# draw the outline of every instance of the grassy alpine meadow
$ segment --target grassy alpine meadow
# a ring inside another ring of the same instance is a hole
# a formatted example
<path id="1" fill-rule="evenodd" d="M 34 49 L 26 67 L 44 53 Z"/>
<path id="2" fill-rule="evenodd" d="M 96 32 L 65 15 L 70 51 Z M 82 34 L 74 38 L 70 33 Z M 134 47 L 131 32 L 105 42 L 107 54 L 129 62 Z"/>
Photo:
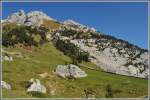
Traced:
<path id="1" fill-rule="evenodd" d="M 148 80 L 144 79 L 137 78 L 113 74 L 104 72 L 101 70 L 96 70 L 88 69 L 87 67 L 95 68 L 97 66 L 92 63 L 88 62 L 83 62 L 78 64 L 82 70 L 84 70 L 88 75 L 87 77 L 78 79 L 65 79 L 58 76 L 53 72 L 56 66 L 60 64 L 67 64 L 72 63 L 72 59 L 61 52 L 55 48 L 55 46 L 50 42 L 49 42 L 37 47 L 31 47 L 30 49 L 21 47 L 20 46 L 13 48 L 7 47 L 3 47 L 3 50 L 5 50 L 9 52 L 20 52 L 22 55 L 22 57 L 16 57 L 16 55 L 12 55 L 14 59 L 12 60 L 14 61 L 3 61 L 2 64 L 2 71 L 3 79 L 7 82 L 12 86 L 12 90 L 8 90 L 4 89 L 2 91 L 2 96 L 5 98 L 39 98 L 37 97 L 46 98 L 85 98 L 87 93 L 95 95 L 96 98 L 103 98 L 108 97 L 108 98 L 112 97 L 117 98 L 142 98 L 148 95 Z M 46 86 L 47 92 L 46 94 L 41 94 L 35 93 L 31 94 L 26 92 L 26 82 L 32 78 L 36 78 L 39 79 L 44 86 Z M 41 77 L 41 75 L 45 75 L 45 77 Z M 110 95 L 106 95 L 108 94 L 108 91 Z"/>

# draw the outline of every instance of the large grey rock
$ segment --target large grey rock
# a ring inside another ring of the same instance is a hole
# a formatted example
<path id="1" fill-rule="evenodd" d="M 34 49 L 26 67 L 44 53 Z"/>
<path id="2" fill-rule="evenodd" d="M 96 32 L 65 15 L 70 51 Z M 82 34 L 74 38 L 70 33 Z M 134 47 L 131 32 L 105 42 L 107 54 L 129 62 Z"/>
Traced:
<path id="1" fill-rule="evenodd" d="M 77 66 L 72 64 L 68 65 L 58 65 L 55 71 L 55 73 L 64 78 L 68 77 L 72 76 L 70 77 L 78 78 L 85 77 L 88 75 L 86 73 Z"/>
<path id="2" fill-rule="evenodd" d="M 11 85 L 4 81 L 1 81 L 1 85 L 3 89 L 4 88 L 8 90 L 11 90 Z"/>
<path id="3" fill-rule="evenodd" d="M 27 92 L 35 92 L 46 93 L 46 87 L 40 83 L 41 82 L 37 79 L 32 79 L 34 78 L 30 79 L 29 81 L 31 84 L 29 88 L 28 87 Z"/>
<path id="4" fill-rule="evenodd" d="M 13 57 L 12 56 L 8 56 L 4 55 L 6 56 L 2 56 L 2 61 L 13 61 Z"/>

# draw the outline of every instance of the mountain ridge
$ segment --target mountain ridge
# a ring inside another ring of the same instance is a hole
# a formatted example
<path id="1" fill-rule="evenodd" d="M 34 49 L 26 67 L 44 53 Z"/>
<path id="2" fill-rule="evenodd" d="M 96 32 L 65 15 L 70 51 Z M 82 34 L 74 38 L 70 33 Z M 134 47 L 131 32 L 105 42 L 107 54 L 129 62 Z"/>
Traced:
<path id="1" fill-rule="evenodd" d="M 72 20 L 74 19 L 69 19 L 62 21 L 64 22 L 59 22 L 59 21 L 49 16 L 45 13 L 41 11 L 36 10 L 30 11 L 27 13 L 25 13 L 25 11 L 21 9 L 19 11 L 12 14 L 11 15 L 11 16 L 15 15 L 19 15 L 19 13 L 23 13 L 24 16 L 33 15 L 34 17 L 34 13 L 37 17 L 38 16 L 38 12 L 41 16 L 42 17 L 43 15 L 43 18 L 41 18 L 42 19 L 46 19 L 58 22 L 61 24 L 68 25 L 66 24 L 71 25 L 71 24 L 74 25 L 72 24 L 86 28 L 84 27 L 86 27 L 101 34 L 103 34 L 109 36 L 110 36 L 117 39 L 123 41 L 127 41 L 118 37 L 114 37 L 114 36 L 109 34 L 109 35 L 98 31 L 94 28 L 93 27 L 89 27 L 85 25 L 79 23 L 79 22 Z M 21 23 L 18 22 L 20 21 L 14 20 L 15 18 L 11 18 L 9 15 L 6 19 L 2 20 L 2 23 L 6 22 L 10 22 L 15 23 L 18 24 L 27 25 L 31 26 L 28 24 L 23 23 L 25 22 Z M 139 48 L 146 50 L 148 49 L 144 48 L 143 48 L 135 44 L 131 43 L 130 44 L 134 45 Z M 44 22 L 40 22 L 39 19 L 36 23 L 40 24 L 39 25 L 39 26 Z M 35 26 L 38 24 L 34 24 Z M 45 17 L 46 15 L 46 18 L 44 18 Z M 15 21 L 13 22 L 13 20 Z"/>

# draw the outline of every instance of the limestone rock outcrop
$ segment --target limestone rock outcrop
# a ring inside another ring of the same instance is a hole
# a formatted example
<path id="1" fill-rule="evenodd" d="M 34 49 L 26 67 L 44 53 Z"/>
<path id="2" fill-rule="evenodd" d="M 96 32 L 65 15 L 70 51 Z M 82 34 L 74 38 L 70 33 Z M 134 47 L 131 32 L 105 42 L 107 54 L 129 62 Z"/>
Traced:
<path id="1" fill-rule="evenodd" d="M 8 90 L 11 90 L 11 85 L 4 81 L 1 81 L 1 85 L 3 89 L 4 88 Z"/>
<path id="2" fill-rule="evenodd" d="M 58 65 L 56 69 L 55 68 L 55 73 L 64 78 L 69 77 L 80 78 L 85 77 L 88 75 L 86 73 L 77 66 L 72 64 L 68 65 Z"/>
<path id="3" fill-rule="evenodd" d="M 6 56 L 2 56 L 2 61 L 13 61 L 13 57 L 12 56 L 8 56 L 4 55 Z"/>
<path id="4" fill-rule="evenodd" d="M 43 19 L 50 20 L 54 20 L 45 14 L 45 13 L 37 11 L 32 11 L 28 13 L 26 17 L 25 25 L 29 26 L 34 25 L 38 25 L 39 26 L 43 23 Z"/>
<path id="5" fill-rule="evenodd" d="M 24 11 L 23 10 L 19 10 L 21 11 L 14 13 L 10 16 L 7 18 L 7 21 L 11 23 L 24 24 L 25 20 L 26 20 L 26 16 Z"/>
<path id="6" fill-rule="evenodd" d="M 96 29 L 92 27 L 92 28 L 89 27 L 79 23 L 73 20 L 69 19 L 63 22 L 65 28 L 74 30 L 79 31 L 89 32 L 87 31 L 91 32 L 89 31 L 93 32 L 96 32 Z"/>
<path id="7" fill-rule="evenodd" d="M 37 79 L 32 79 L 34 78 L 30 79 L 29 81 L 31 84 L 29 88 L 28 87 L 27 92 L 35 92 L 46 93 L 46 87 L 40 83 L 41 82 Z"/>
<path id="8" fill-rule="evenodd" d="M 6 21 L 11 23 L 15 23 L 19 25 L 25 25 L 29 26 L 34 25 L 35 26 L 39 26 L 43 23 L 43 19 L 50 20 L 55 20 L 44 13 L 40 11 L 32 11 L 26 14 L 25 13 L 23 10 L 19 10 L 21 11 L 12 14 L 12 15 L 7 18 L 5 22 L 6 22 Z"/>

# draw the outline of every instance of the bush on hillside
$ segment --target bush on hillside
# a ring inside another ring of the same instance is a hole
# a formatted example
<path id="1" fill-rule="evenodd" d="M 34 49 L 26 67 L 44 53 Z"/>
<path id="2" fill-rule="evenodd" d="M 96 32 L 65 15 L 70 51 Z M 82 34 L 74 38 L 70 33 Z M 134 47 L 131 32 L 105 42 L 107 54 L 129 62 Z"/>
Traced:
<path id="1" fill-rule="evenodd" d="M 109 83 L 106 87 L 106 98 L 112 98 L 114 94 L 113 95 L 113 91 L 112 88 L 110 84 Z"/>

